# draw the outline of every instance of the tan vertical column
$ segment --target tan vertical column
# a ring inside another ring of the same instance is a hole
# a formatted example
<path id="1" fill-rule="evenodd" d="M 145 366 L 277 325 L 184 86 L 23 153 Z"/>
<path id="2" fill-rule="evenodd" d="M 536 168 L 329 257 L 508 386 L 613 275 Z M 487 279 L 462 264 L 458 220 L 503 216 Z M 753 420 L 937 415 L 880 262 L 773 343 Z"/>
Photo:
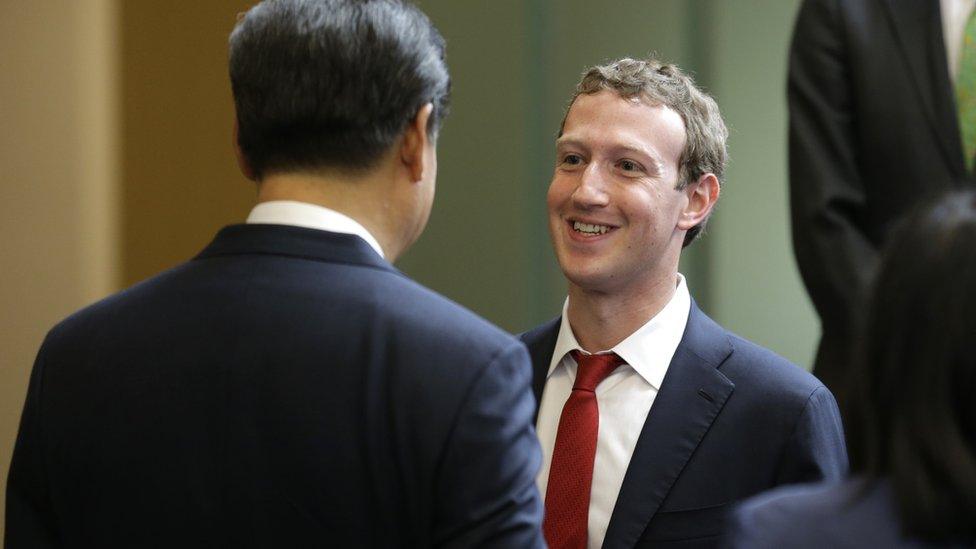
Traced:
<path id="1" fill-rule="evenodd" d="M 0 471 L 0 488 L 5 489 L 8 468 L 32 360 L 46 331 L 66 314 L 114 290 L 118 276 L 117 79 L 117 29 L 115 0 L 53 0 L 42 2 L 3 2 L 0 6 L 0 266 Z"/>
<path id="2" fill-rule="evenodd" d="M 219 0 L 161 3 L 156 0 L 126 0 L 120 4 L 121 57 L 122 157 L 122 227 L 123 285 L 131 285 L 188 259 L 200 251 L 221 226 L 243 221 L 255 200 L 255 186 L 239 173 L 232 147 L 233 105 L 227 66 L 228 38 L 238 14 L 257 2 L 253 0 Z"/>

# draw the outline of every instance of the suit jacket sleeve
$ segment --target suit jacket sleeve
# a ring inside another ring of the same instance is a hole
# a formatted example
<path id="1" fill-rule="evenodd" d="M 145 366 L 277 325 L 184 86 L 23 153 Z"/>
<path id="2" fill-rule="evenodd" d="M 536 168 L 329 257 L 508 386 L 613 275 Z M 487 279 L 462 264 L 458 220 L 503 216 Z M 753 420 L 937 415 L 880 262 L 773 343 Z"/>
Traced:
<path id="1" fill-rule="evenodd" d="M 829 481 L 838 481 L 844 479 L 848 470 L 848 459 L 840 413 L 834 397 L 826 387 L 820 386 L 809 397 L 798 418 L 778 466 L 776 484 L 780 485 L 824 480 Z"/>
<path id="2" fill-rule="evenodd" d="M 854 125 L 857 114 L 854 110 L 847 46 L 836 0 L 806 0 L 800 8 L 790 53 L 788 86 L 790 199 L 794 249 L 802 277 L 821 319 L 825 331 L 833 331 L 841 337 L 849 337 L 855 325 L 858 306 L 870 284 L 877 261 L 878 251 L 864 231 L 866 198 L 864 175 L 860 172 L 857 160 L 859 146 Z"/>
<path id="3" fill-rule="evenodd" d="M 439 547 L 544 547 L 541 531 L 542 507 L 535 480 L 542 456 L 532 424 L 535 403 L 530 389 L 531 367 L 527 353 L 522 343 L 515 343 L 492 360 L 469 389 L 466 402 L 455 422 L 452 436 L 438 472 L 434 542 Z"/>
<path id="4" fill-rule="evenodd" d="M 33 369 L 9 472 L 6 497 L 6 518 L 5 545 L 6 549 L 59 547 L 54 513 L 49 494 L 43 447 L 43 433 L 41 423 L 41 388 L 43 375 L 44 351 L 42 347 Z"/>

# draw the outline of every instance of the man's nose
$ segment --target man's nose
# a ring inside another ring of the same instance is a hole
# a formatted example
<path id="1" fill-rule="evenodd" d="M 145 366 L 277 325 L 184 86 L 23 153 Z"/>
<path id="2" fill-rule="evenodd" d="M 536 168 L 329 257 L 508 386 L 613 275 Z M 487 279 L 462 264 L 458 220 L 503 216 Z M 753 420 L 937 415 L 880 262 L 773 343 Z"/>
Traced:
<path id="1" fill-rule="evenodd" d="M 575 205 L 582 208 L 590 208 L 606 206 L 609 202 L 605 186 L 606 182 L 599 163 L 593 162 L 586 166 L 580 175 L 579 182 L 572 196 Z"/>

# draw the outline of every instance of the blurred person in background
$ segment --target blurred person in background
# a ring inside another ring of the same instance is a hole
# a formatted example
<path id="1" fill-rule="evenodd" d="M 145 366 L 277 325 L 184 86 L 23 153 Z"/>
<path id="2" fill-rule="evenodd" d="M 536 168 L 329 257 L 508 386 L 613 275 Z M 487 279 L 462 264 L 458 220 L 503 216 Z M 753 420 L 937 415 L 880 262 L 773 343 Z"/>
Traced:
<path id="1" fill-rule="evenodd" d="M 847 482 L 782 488 L 750 499 L 735 512 L 730 527 L 730 548 L 936 547 L 976 546 L 976 391 L 976 191 L 953 192 L 931 206 L 919 209 L 901 225 L 884 251 L 868 314 L 868 322 L 853 377 L 848 430 L 853 475 Z"/>
<path id="2" fill-rule="evenodd" d="M 431 210 L 437 167 L 435 141 L 448 104 L 449 82 L 443 39 L 423 12 L 400 0 L 268 0 L 244 13 L 230 37 L 230 74 L 236 110 L 236 139 L 242 171 L 257 183 L 258 201 L 245 223 L 224 228 L 197 258 L 72 315 L 49 331 L 34 366 L 9 475 L 6 526 L 6 549 L 50 547 L 540 547 L 542 509 L 534 480 L 541 456 L 531 422 L 534 407 L 529 358 L 522 343 L 470 312 L 408 279 L 390 264 L 421 235 Z"/>
<path id="3" fill-rule="evenodd" d="M 976 148 L 976 0 L 805 0 L 799 9 L 789 60 L 788 95 L 789 121 L 789 169 L 792 235 L 797 265 L 821 323 L 821 338 L 812 371 L 833 391 L 844 410 L 846 378 L 857 328 L 880 252 L 897 220 L 916 206 L 953 189 L 974 188 L 973 170 Z"/>

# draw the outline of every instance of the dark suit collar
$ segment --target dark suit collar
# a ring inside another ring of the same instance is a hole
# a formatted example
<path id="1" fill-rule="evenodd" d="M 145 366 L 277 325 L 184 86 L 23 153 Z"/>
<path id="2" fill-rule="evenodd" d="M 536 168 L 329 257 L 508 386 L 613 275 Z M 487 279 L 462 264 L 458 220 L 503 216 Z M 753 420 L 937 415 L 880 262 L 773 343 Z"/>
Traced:
<path id="1" fill-rule="evenodd" d="M 561 323 L 561 316 L 556 318 L 534 329 L 520 335 L 520 339 L 525 343 L 528 348 L 533 367 L 533 391 L 536 401 L 536 415 L 533 419 L 534 423 L 538 413 L 538 407 L 548 374 Z"/>
<path id="2" fill-rule="evenodd" d="M 966 173 L 959 134 L 953 87 L 949 75 L 940 14 L 940 5 L 939 1 L 897 0 L 882 0 L 900 47 L 900 52 L 907 64 L 913 79 L 920 104 L 928 119 L 935 138 L 952 172 L 963 178 Z"/>
<path id="3" fill-rule="evenodd" d="M 400 273 L 394 267 L 380 256 L 367 242 L 355 235 L 292 226 L 264 224 L 239 224 L 225 227 L 218 232 L 214 239 L 195 259 L 202 259 L 220 256 L 252 254 L 294 257 L 327 262 L 352 264 L 370 267 Z"/>
<path id="4" fill-rule="evenodd" d="M 637 442 L 615 506 L 604 542 L 604 548 L 633 547 L 662 503 L 686 463 L 733 391 L 735 385 L 717 369 L 733 351 L 727 332 L 705 315 L 692 300 L 685 331 Z M 532 358 L 534 373 L 533 388 L 538 403 L 541 398 L 561 322 L 559 317 L 521 336 Z"/>

